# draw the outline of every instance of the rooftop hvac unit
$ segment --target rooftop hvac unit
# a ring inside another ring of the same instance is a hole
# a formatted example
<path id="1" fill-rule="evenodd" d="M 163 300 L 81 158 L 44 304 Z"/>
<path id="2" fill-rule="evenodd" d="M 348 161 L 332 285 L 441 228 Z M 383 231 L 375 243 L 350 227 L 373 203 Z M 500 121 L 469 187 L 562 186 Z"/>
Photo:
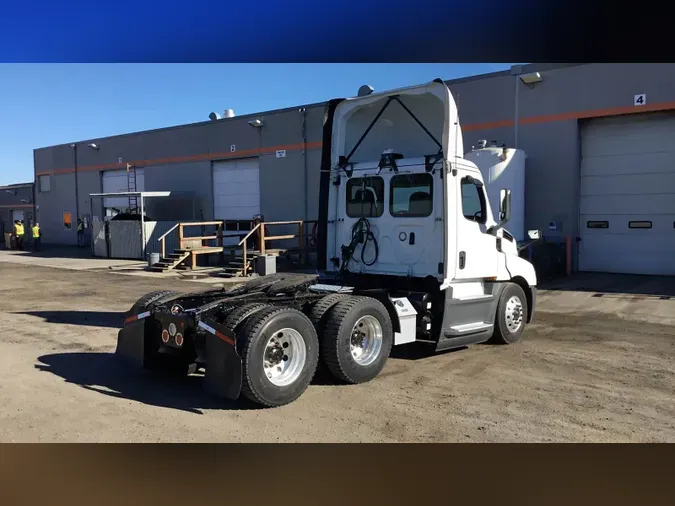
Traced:
<path id="1" fill-rule="evenodd" d="M 223 114 L 223 118 L 233 118 L 235 115 L 235 111 L 232 109 L 226 109 Z"/>

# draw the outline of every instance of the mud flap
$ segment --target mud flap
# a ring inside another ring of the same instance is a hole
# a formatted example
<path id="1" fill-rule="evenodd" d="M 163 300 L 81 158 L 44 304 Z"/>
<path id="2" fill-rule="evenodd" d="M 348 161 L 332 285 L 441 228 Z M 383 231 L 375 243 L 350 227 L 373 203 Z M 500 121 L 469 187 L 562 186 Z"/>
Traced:
<path id="1" fill-rule="evenodd" d="M 114 354 L 127 362 L 140 367 L 144 367 L 145 339 L 145 320 L 139 320 L 127 325 L 118 332 L 117 346 Z"/>
<path id="2" fill-rule="evenodd" d="M 206 391 L 216 396 L 234 400 L 239 397 L 242 385 L 242 363 L 235 346 L 235 337 L 231 331 L 210 319 L 206 318 L 199 322 L 199 327 L 206 331 L 206 371 L 204 381 L 204 387 Z"/>

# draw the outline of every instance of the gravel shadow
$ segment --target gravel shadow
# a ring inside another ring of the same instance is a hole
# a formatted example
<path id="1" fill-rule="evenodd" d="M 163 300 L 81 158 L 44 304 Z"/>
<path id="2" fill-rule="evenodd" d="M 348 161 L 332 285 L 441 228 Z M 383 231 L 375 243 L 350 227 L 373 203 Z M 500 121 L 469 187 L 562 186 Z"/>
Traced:
<path id="1" fill-rule="evenodd" d="M 76 384 L 88 390 L 119 399 L 126 399 L 149 405 L 179 410 L 201 415 L 204 409 L 221 410 L 237 410 L 260 409 L 244 399 L 234 401 L 216 398 L 203 390 L 201 376 L 193 375 L 182 378 L 156 376 L 145 370 L 129 366 L 121 361 L 111 353 L 95 353 L 74 352 L 43 355 L 38 358 L 39 364 L 34 365 L 38 370 L 51 373 L 62 378 L 68 383 Z"/>
<path id="2" fill-rule="evenodd" d="M 120 328 L 124 322 L 124 312 L 101 311 L 79 311 L 66 310 L 62 311 L 30 311 L 15 313 L 38 317 L 43 319 L 48 323 L 112 328 Z"/>

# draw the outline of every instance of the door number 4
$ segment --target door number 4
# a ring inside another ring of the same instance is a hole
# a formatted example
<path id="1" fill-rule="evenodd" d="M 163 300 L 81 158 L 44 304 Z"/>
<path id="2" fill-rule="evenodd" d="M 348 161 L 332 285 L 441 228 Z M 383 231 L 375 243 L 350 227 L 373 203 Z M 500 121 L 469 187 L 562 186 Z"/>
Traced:
<path id="1" fill-rule="evenodd" d="M 641 106 L 646 104 L 646 94 L 636 94 L 638 95 L 634 95 L 634 106 Z"/>

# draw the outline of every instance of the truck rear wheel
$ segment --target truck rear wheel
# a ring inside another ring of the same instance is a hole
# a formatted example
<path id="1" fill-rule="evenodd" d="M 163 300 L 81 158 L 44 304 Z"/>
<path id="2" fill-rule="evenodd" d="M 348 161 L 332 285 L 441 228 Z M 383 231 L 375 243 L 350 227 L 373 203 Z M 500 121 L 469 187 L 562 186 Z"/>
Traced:
<path id="1" fill-rule="evenodd" d="M 522 288 L 515 283 L 508 283 L 502 292 L 500 296 L 495 317 L 495 328 L 492 341 L 497 344 L 512 344 L 518 341 L 521 337 L 524 331 L 526 323 L 526 317 L 528 310 L 526 297 Z"/>
<path id="2" fill-rule="evenodd" d="M 357 384 L 372 380 L 381 372 L 389 356 L 393 342 L 393 328 L 389 314 L 381 302 L 370 297 L 358 297 L 352 296 L 335 304 L 327 314 L 321 342 L 322 357 L 331 374 L 337 379 L 346 383 Z"/>
<path id="3" fill-rule="evenodd" d="M 168 290 L 163 290 L 161 291 L 151 292 L 143 296 L 136 301 L 129 311 L 130 313 L 141 312 L 145 310 L 151 303 L 162 298 L 175 295 L 178 295 L 179 292 L 172 291 Z"/>
<path id="4" fill-rule="evenodd" d="M 322 335 L 326 317 L 331 308 L 341 301 L 349 297 L 349 295 L 336 293 L 338 294 L 331 294 L 321 299 L 312 305 L 307 314 L 309 318 L 315 326 L 319 335 Z"/>
<path id="5" fill-rule="evenodd" d="M 244 323 L 238 336 L 239 350 L 243 365 L 242 384 L 242 395 L 253 402 L 268 407 L 281 406 L 292 402 L 301 396 L 310 384 L 316 371 L 319 355 L 319 345 L 316 331 L 311 321 L 300 311 L 290 308 L 269 307 L 253 314 Z"/>

